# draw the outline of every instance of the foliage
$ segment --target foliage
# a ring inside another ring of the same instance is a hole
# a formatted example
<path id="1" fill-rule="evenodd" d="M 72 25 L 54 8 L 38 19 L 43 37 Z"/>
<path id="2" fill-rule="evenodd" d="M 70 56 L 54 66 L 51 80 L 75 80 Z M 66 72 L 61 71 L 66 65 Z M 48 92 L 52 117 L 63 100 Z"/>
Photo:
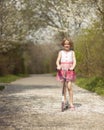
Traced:
<path id="1" fill-rule="evenodd" d="M 55 59 L 58 51 L 50 48 L 55 46 L 51 45 L 40 45 L 32 45 L 28 40 L 28 36 L 34 35 L 37 31 L 41 28 L 51 27 L 53 30 L 57 30 L 57 32 L 61 32 L 60 34 L 62 39 L 64 35 L 61 35 L 67 32 L 70 34 L 74 32 L 78 32 L 81 27 L 83 27 L 83 24 L 87 25 L 86 20 L 87 18 L 87 21 L 91 21 L 96 15 L 96 10 L 98 9 L 102 9 L 101 4 L 99 6 L 95 6 L 97 2 L 94 0 L 81 1 L 79 0 L 69 0 L 65 1 L 61 0 L 56 1 L 46 0 L 1 0 L 0 3 L 0 75 L 3 75 L 11 73 L 15 74 L 20 73 L 27 73 L 29 72 L 34 73 L 39 73 L 50 72 L 54 70 L 55 66 Z M 92 35 L 93 31 L 91 33 L 87 32 L 90 36 L 86 35 L 89 40 L 82 39 L 85 40 L 85 44 L 86 48 L 84 51 L 84 55 L 81 55 L 81 53 L 77 51 L 78 55 L 77 54 L 78 58 L 79 65 L 83 64 L 82 68 L 79 67 L 79 71 L 87 72 L 87 76 L 89 74 L 89 70 L 91 70 L 92 71 L 90 66 L 92 65 L 92 62 L 89 66 L 88 64 L 91 59 L 90 56 L 90 51 L 94 51 L 93 52 L 94 58 L 96 55 L 94 54 L 95 52 L 93 49 L 89 51 L 89 46 L 88 42 L 91 40 L 95 42 L 91 39 L 90 34 Z M 27 48 L 26 49 L 28 50 L 21 49 L 21 42 L 25 41 L 29 44 Z M 102 64 L 98 59 L 99 65 L 100 63 L 99 68 L 101 68 Z M 102 10 L 100 10 L 100 14 L 102 14 L 103 16 Z M 97 38 L 95 34 L 93 38 Z M 34 37 L 32 37 L 36 40 L 38 38 Z M 82 49 L 85 47 L 80 45 Z M 101 43 L 100 45 L 99 43 L 99 49 L 100 47 Z M 103 23 L 103 20 L 100 22 Z M 93 64 L 95 64 L 94 61 Z"/>
<path id="2" fill-rule="evenodd" d="M 104 78 L 102 77 L 91 77 L 89 78 L 78 78 L 76 82 L 76 84 L 77 84 L 81 87 L 93 92 L 95 92 L 100 95 L 103 95 L 104 97 Z"/>
<path id="3" fill-rule="evenodd" d="M 25 73 L 25 69 L 23 68 L 25 68 L 24 61 L 24 56 L 23 56 L 25 51 L 26 45 L 27 44 L 23 43 L 19 42 L 20 43 L 13 41 L 3 41 L 1 42 L 0 43 L 1 47 L 0 48 L 0 75 L 15 74 L 21 73 Z"/>
<path id="4" fill-rule="evenodd" d="M 16 6 L 18 5 L 14 2 L 15 0 L 14 1 L 10 0 L 1 1 L 3 0 L 1 0 L 0 3 L 0 40 L 4 40 L 9 41 L 12 39 L 13 40 L 23 40 L 27 32 L 27 28 L 24 23 L 21 12 L 20 12 Z"/>
<path id="5" fill-rule="evenodd" d="M 100 27 L 99 23 L 97 23 L 92 27 L 88 29 L 83 30 L 77 38 L 75 42 L 76 42 L 75 46 L 76 50 L 77 64 L 78 64 L 77 69 L 77 70 L 79 74 L 79 75 L 83 74 L 83 76 L 92 76 L 96 75 L 97 76 L 102 76 L 103 78 L 104 72 L 104 67 L 103 69 L 104 63 L 104 56 L 103 58 L 104 50 L 102 49 L 103 47 L 103 32 Z"/>
<path id="6" fill-rule="evenodd" d="M 95 7 L 94 5 L 95 3 L 90 1 L 84 2 L 86 1 L 73 0 L 69 0 L 65 1 L 61 0 L 56 1 L 48 0 L 6 0 L 4 1 L 0 1 L 0 26 L 0 39 L 8 39 L 10 40 L 11 38 L 17 40 L 24 40 L 27 35 L 32 34 L 38 30 L 43 27 L 51 26 L 54 29 L 56 29 L 61 32 L 65 32 L 72 33 L 72 29 L 74 31 L 80 30 L 79 29 L 81 26 L 81 24 L 85 23 L 86 18 L 90 20 L 93 16 Z"/>
<path id="7" fill-rule="evenodd" d="M 47 44 L 49 43 L 38 45 L 32 43 L 28 45 L 27 54 L 29 57 L 29 61 L 27 66 L 29 74 L 30 73 L 46 73 L 53 72 L 55 69 L 55 65 L 56 67 L 55 63 L 56 57 L 57 54 L 55 49 L 51 49 L 54 48 L 55 44 Z"/>

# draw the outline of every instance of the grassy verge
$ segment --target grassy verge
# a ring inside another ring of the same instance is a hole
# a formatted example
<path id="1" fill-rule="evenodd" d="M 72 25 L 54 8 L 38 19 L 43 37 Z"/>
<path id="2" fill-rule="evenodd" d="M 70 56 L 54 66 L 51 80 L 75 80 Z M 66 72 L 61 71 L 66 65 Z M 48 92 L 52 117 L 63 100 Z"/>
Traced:
<path id="1" fill-rule="evenodd" d="M 21 75 L 12 75 L 0 76 L 0 83 L 9 83 L 18 79 L 22 77 L 26 77 L 28 75 L 19 74 Z"/>
<path id="2" fill-rule="evenodd" d="M 90 91 L 95 92 L 100 95 L 104 96 L 104 78 L 102 77 L 91 77 L 89 78 L 78 78 L 76 82 L 77 85 L 81 87 Z"/>
<path id="3" fill-rule="evenodd" d="M 57 72 L 53 72 L 52 75 L 55 76 L 56 76 Z"/>
<path id="4" fill-rule="evenodd" d="M 18 75 L 12 75 L 0 76 L 0 83 L 9 83 L 18 79 L 22 78 L 23 77 L 27 77 L 27 75 L 20 74 Z M 6 86 L 0 85 L 0 90 L 3 90 L 5 87 Z"/>

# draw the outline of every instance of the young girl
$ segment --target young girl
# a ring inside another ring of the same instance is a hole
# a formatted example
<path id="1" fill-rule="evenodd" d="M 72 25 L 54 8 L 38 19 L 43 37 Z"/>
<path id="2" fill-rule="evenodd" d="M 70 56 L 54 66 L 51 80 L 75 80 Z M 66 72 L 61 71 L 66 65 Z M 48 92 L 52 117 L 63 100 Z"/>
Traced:
<path id="1" fill-rule="evenodd" d="M 64 70 L 66 70 L 66 74 L 67 80 L 66 78 L 67 84 L 67 86 L 69 94 L 70 108 L 70 109 L 74 109 L 73 100 L 73 94 L 72 83 L 74 80 L 75 79 L 71 79 L 70 75 L 68 74 L 68 70 L 73 71 L 76 65 L 76 60 L 75 53 L 72 49 L 73 46 L 72 43 L 71 39 L 64 39 L 62 43 L 62 45 L 64 49 L 60 51 L 59 50 L 58 56 L 56 61 L 57 69 L 58 70 L 62 71 L 61 72 L 61 76 L 60 73 L 57 73 L 57 79 L 61 81 L 63 81 L 63 78 L 61 77 L 64 77 Z M 66 88 L 63 89 L 65 89 L 64 92 L 64 103 L 66 103 Z"/>

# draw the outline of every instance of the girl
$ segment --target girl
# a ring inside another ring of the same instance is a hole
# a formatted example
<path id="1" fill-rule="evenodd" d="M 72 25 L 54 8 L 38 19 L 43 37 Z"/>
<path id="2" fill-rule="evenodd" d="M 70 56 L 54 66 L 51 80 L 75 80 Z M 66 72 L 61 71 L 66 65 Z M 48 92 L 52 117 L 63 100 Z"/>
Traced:
<path id="1" fill-rule="evenodd" d="M 57 69 L 58 70 L 60 70 L 61 74 L 60 76 L 60 73 L 57 73 L 57 79 L 61 81 L 63 81 L 64 73 L 66 69 L 66 76 L 67 78 L 66 77 L 68 91 L 69 93 L 70 109 L 74 109 L 73 100 L 73 94 L 72 83 L 74 80 L 74 78 L 72 79 L 69 74 L 68 72 L 70 72 L 67 70 L 73 71 L 76 65 L 76 60 L 75 53 L 72 49 L 73 45 L 71 44 L 73 44 L 71 40 L 72 39 L 64 39 L 62 43 L 62 45 L 64 49 L 60 51 L 59 50 L 58 56 L 56 61 Z M 66 88 L 63 89 L 65 89 L 64 92 L 64 102 L 66 105 Z"/>

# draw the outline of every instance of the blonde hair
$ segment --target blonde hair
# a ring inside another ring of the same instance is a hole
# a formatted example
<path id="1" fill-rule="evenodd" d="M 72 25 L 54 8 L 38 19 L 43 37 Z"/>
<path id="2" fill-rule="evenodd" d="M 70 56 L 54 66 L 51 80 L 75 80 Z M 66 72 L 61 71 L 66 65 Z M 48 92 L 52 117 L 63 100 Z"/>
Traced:
<path id="1" fill-rule="evenodd" d="M 69 38 L 64 38 L 61 44 L 63 47 L 64 45 L 66 40 L 69 41 L 70 49 L 74 50 L 72 49 L 74 49 L 72 40 Z"/>

